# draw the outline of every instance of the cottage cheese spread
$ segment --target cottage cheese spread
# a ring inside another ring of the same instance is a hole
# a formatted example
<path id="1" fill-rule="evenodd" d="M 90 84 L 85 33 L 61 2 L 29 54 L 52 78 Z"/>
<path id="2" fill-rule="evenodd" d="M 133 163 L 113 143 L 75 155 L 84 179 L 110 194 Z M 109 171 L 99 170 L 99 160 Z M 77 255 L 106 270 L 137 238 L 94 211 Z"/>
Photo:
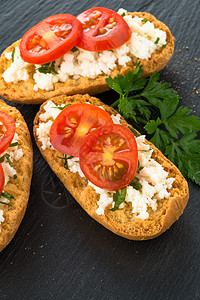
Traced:
<path id="1" fill-rule="evenodd" d="M 92 52 L 80 49 L 74 52 L 72 51 L 67 52 L 64 56 L 56 60 L 55 67 L 58 74 L 44 74 L 39 72 L 38 69 L 41 65 L 35 65 L 36 70 L 33 76 L 35 82 L 34 89 L 36 92 L 40 89 L 48 91 L 53 90 L 55 82 L 64 82 L 70 78 L 77 79 L 82 76 L 94 79 L 99 75 L 109 75 L 111 72 L 117 65 L 122 66 L 126 66 L 128 62 L 138 59 L 149 59 L 154 51 L 161 48 L 162 46 L 166 44 L 166 32 L 156 28 L 154 28 L 154 24 L 148 21 L 146 23 L 142 21 L 143 19 L 136 16 L 134 19 L 131 15 L 127 15 L 127 10 L 121 9 L 117 12 L 120 14 L 125 14 L 124 19 L 128 24 L 132 31 L 131 39 L 125 44 L 111 51 Z M 4 72 L 3 77 L 6 82 L 13 82 L 15 83 L 20 80 L 29 80 L 29 74 L 27 70 L 28 63 L 24 62 L 21 58 L 19 48 L 15 48 L 14 62 L 12 62 L 10 67 Z M 5 53 L 5 57 L 9 60 L 11 59 L 11 53 Z"/>
<path id="2" fill-rule="evenodd" d="M 138 148 L 138 156 L 140 165 L 145 167 L 136 175 L 143 187 L 141 190 L 137 190 L 130 186 L 127 187 L 127 193 L 125 202 L 120 205 L 119 209 L 122 209 L 126 203 L 131 203 L 133 212 L 137 218 L 146 219 L 149 217 L 148 209 L 150 208 L 155 211 L 157 208 L 157 201 L 170 197 L 170 190 L 174 181 L 174 178 L 168 178 L 168 174 L 161 165 L 152 158 L 153 151 L 149 145 L 145 144 L 145 136 L 138 136 L 136 140 Z M 45 112 L 39 116 L 41 121 L 36 131 L 39 140 L 42 144 L 42 149 L 44 150 L 49 148 L 53 148 L 50 142 L 49 132 L 52 122 L 60 112 L 60 111 L 52 101 L 48 101 L 44 108 Z M 88 185 L 95 189 L 96 193 L 100 195 L 99 199 L 97 203 L 99 207 L 95 212 L 99 215 L 104 215 L 104 211 L 107 206 L 112 205 L 114 208 L 113 193 L 100 188 L 88 181 Z M 79 165 L 79 158 L 75 157 L 67 160 L 70 172 L 79 173 L 80 177 L 84 177 Z M 115 123 L 120 124 L 120 114 L 111 116 L 114 122 Z"/>
<path id="3" fill-rule="evenodd" d="M 17 144 L 16 146 L 7 148 L 7 150 L 3 153 L 0 156 L 1 157 L 5 155 L 5 154 L 9 154 L 9 158 L 11 163 L 12 163 L 15 161 L 19 161 L 20 159 L 23 155 L 23 151 Z M 17 175 L 16 171 L 8 162 L 6 158 L 3 160 L 2 165 L 4 172 L 5 181 L 4 188 L 9 182 L 11 177 L 12 179 L 13 177 L 13 176 Z M 7 206 L 3 204 L 0 204 L 0 226 L 4 219 L 3 214 L 4 212 L 7 208 Z M 20 142 L 19 141 L 19 137 L 17 133 L 15 133 L 12 143 Z M 1 198 L 0 196 L 0 201 L 5 203 L 9 203 L 9 200 L 5 198 L 2 196 Z M 16 127 L 20 126 L 18 125 L 20 124 L 16 124 Z M 1 231 L 1 226 L 0 228 L 0 233 Z"/>

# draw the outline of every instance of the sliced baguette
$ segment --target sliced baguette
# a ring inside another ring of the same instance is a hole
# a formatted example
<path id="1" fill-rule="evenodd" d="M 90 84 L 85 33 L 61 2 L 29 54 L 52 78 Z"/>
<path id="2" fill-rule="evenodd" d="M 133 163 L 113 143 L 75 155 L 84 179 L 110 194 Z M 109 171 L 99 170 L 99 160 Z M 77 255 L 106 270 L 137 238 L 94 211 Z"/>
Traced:
<path id="1" fill-rule="evenodd" d="M 11 60 L 8 61 L 5 57 L 5 52 L 12 52 L 13 48 L 20 45 L 20 39 L 6 49 L 1 56 L 0 61 L 0 92 L 1 96 L 10 101 L 31 104 L 36 104 L 41 103 L 52 97 L 60 95 L 72 95 L 80 93 L 81 94 L 89 93 L 91 95 L 103 92 L 109 90 L 109 88 L 105 80 L 108 76 L 106 75 L 99 75 L 95 80 L 87 77 L 80 77 L 78 80 L 70 79 L 63 83 L 59 82 L 55 83 L 55 88 L 51 92 L 39 89 L 36 93 L 33 89 L 34 85 L 33 74 L 34 73 L 30 72 L 30 78 L 26 81 L 20 81 L 15 84 L 12 82 L 9 83 L 5 82 L 2 76 L 5 71 L 11 64 Z M 143 76 L 146 77 L 163 69 L 170 59 L 174 50 L 174 38 L 166 25 L 159 21 L 151 14 L 144 12 L 135 12 L 129 14 L 146 19 L 154 23 L 155 28 L 158 28 L 166 32 L 167 40 L 166 38 L 167 44 L 166 48 L 161 48 L 153 53 L 150 59 L 139 59 L 135 59 L 128 63 L 126 67 L 118 66 L 110 73 L 111 77 L 114 77 L 119 74 L 125 75 L 130 70 L 134 70 L 137 63 L 140 60 L 144 70 Z M 34 71 L 30 67 L 29 71 Z"/>
<path id="2" fill-rule="evenodd" d="M 14 236 L 22 220 L 25 213 L 29 197 L 33 165 L 33 155 L 31 139 L 29 131 L 27 126 L 20 112 L 14 107 L 9 106 L 2 100 L 0 100 L 0 109 L 10 115 L 14 119 L 15 123 L 19 124 L 16 129 L 16 133 L 18 134 L 19 138 L 19 146 L 23 151 L 23 155 L 18 161 L 14 160 L 12 164 L 15 169 L 17 174 L 17 178 L 10 179 L 8 183 L 4 188 L 4 192 L 8 192 L 14 197 L 11 202 L 10 201 L 11 206 L 1 205 L 1 207 L 4 211 L 3 217 L 6 219 L 1 223 L 0 242 L 0 252 L 7 246 Z"/>
<path id="3" fill-rule="evenodd" d="M 43 156 L 54 172 L 59 178 L 75 199 L 90 216 L 117 235 L 133 240 L 142 240 L 151 239 L 159 235 L 169 228 L 179 217 L 183 212 L 188 200 L 189 194 L 188 186 L 186 181 L 180 172 L 154 145 L 147 141 L 146 141 L 154 150 L 152 157 L 163 166 L 166 171 L 169 172 L 169 177 L 174 177 L 175 179 L 171 191 L 171 195 L 169 199 L 160 200 L 158 203 L 158 209 L 155 211 L 149 211 L 149 218 L 145 220 L 140 219 L 135 217 L 130 206 L 127 203 L 124 208 L 113 212 L 108 209 L 111 207 L 105 208 L 105 215 L 97 215 L 95 211 L 98 209 L 97 201 L 99 200 L 99 196 L 92 187 L 87 184 L 87 178 L 81 178 L 78 173 L 73 173 L 63 167 L 63 161 L 57 157 L 63 154 L 51 149 L 42 150 L 42 145 L 37 136 L 36 131 L 40 123 L 39 115 L 45 112 L 44 107 L 45 103 L 44 103 L 37 114 L 34 121 L 34 136 L 37 144 Z M 104 104 L 99 99 L 86 95 L 63 96 L 63 95 L 50 99 L 57 105 L 89 102 L 94 105 L 101 106 L 110 114 L 118 114 L 115 110 Z M 129 125 L 121 116 L 121 121 L 122 125 L 127 126 Z"/>

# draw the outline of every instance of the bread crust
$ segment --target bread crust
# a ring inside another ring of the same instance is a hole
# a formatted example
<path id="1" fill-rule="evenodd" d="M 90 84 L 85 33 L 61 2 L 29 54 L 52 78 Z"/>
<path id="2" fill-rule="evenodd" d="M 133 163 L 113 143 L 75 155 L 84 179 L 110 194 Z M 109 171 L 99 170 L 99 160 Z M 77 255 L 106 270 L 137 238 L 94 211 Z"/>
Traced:
<path id="1" fill-rule="evenodd" d="M 14 198 L 11 203 L 13 205 L 5 208 L 4 215 L 5 220 L 1 223 L 0 244 L 0 252 L 7 246 L 14 236 L 22 220 L 25 213 L 29 197 L 31 181 L 33 166 L 33 155 L 32 144 L 30 134 L 27 126 L 20 112 L 14 107 L 9 106 L 2 100 L 0 100 L 0 109 L 10 115 L 14 119 L 15 123 L 19 124 L 16 129 L 16 133 L 18 134 L 20 143 L 19 148 L 23 149 L 23 155 L 19 161 L 14 161 L 13 166 L 17 173 L 17 179 L 10 179 L 8 183 L 4 189 L 5 192 L 8 192 L 15 197 Z"/>
<path id="2" fill-rule="evenodd" d="M 153 144 L 148 141 L 145 142 L 150 145 L 150 147 L 154 149 L 152 157 L 163 166 L 166 171 L 169 172 L 169 177 L 174 177 L 175 179 L 171 191 L 171 195 L 169 199 L 158 200 L 158 209 L 155 211 L 149 210 L 149 218 L 145 220 L 137 219 L 132 213 L 131 206 L 127 203 L 125 207 L 114 212 L 109 210 L 110 207 L 106 208 L 104 215 L 97 215 L 95 211 L 98 207 L 97 203 L 99 196 L 91 186 L 87 185 L 87 181 L 85 178 L 81 178 L 78 173 L 73 173 L 65 169 L 62 160 L 56 157 L 61 155 L 61 153 L 51 149 L 41 150 L 41 142 L 37 139 L 36 130 L 40 124 L 39 115 L 45 112 L 44 108 L 45 102 L 41 107 L 35 118 L 33 131 L 36 142 L 43 156 L 54 172 L 76 200 L 89 215 L 105 227 L 118 235 L 131 240 L 145 240 L 155 238 L 169 228 L 179 217 L 183 212 L 188 200 L 189 196 L 188 184 L 176 166 L 163 155 Z M 67 104 L 90 102 L 91 104 L 101 106 L 110 114 L 118 114 L 115 110 L 101 102 L 99 99 L 86 95 L 82 95 L 66 96 L 62 95 L 51 99 L 56 105 Z M 121 121 L 122 125 L 129 126 L 127 122 L 121 117 Z"/>
<path id="3" fill-rule="evenodd" d="M 52 97 L 60 95 L 66 95 L 83 94 L 87 93 L 91 95 L 97 94 L 109 90 L 109 88 L 105 80 L 108 76 L 100 75 L 95 79 L 91 79 L 86 77 L 80 77 L 78 80 L 70 79 L 63 83 L 59 82 L 55 82 L 55 89 L 51 91 L 46 91 L 39 89 L 36 93 L 33 89 L 35 83 L 31 74 L 29 80 L 25 81 L 20 81 L 15 84 L 11 82 L 9 83 L 5 82 L 2 76 L 5 71 L 10 65 L 11 62 L 5 58 L 5 52 L 12 52 L 13 48 L 20 45 L 20 39 L 6 49 L 1 56 L 0 61 L 0 92 L 1 96 L 8 100 L 15 102 L 31 104 L 38 104 L 43 102 Z M 158 72 L 165 67 L 172 56 L 174 49 L 174 39 L 168 27 L 149 13 L 143 12 L 134 12 L 129 14 L 147 19 L 151 22 L 153 22 L 155 27 L 166 32 L 167 40 L 167 47 L 155 51 L 152 55 L 150 59 L 137 59 L 128 63 L 126 67 L 117 66 L 109 75 L 113 78 L 119 74 L 124 75 L 130 70 L 134 70 L 138 61 L 141 61 L 143 68 L 143 76 L 147 77 L 153 73 Z"/>

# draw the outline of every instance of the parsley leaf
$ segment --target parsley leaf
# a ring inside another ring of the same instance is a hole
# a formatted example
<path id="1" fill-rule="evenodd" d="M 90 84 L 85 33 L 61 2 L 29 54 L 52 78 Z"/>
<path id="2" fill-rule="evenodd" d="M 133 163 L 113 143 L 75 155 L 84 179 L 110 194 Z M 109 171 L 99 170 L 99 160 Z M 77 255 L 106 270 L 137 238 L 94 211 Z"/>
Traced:
<path id="1" fill-rule="evenodd" d="M 12 58 L 12 62 L 14 62 L 15 49 L 16 51 L 15 46 L 12 51 L 11 58 Z"/>
<path id="2" fill-rule="evenodd" d="M 66 160 L 71 159 L 75 156 L 68 156 L 65 154 L 64 153 L 64 157 L 62 157 L 56 156 L 60 159 L 64 159 L 64 168 L 68 170 L 69 170 L 68 161 Z"/>
<path id="3" fill-rule="evenodd" d="M 65 109 L 63 108 L 65 108 L 71 105 L 72 104 L 67 104 L 69 105 L 66 105 L 62 107 L 51 107 L 54 108 L 61 110 L 61 111 Z"/>
<path id="4" fill-rule="evenodd" d="M 11 143 L 9 147 L 14 147 L 19 145 L 19 142 L 13 142 L 15 143 Z"/>
<path id="5" fill-rule="evenodd" d="M 10 160 L 10 155 L 7 153 L 5 154 L 1 157 L 0 158 L 0 163 L 4 162 L 5 159 L 7 159 L 7 161 L 12 168 L 12 164 Z"/>
<path id="6" fill-rule="evenodd" d="M 125 200 L 127 191 L 127 190 L 126 186 L 125 188 L 121 189 L 121 193 L 118 191 L 117 191 L 114 193 L 113 194 L 114 207 L 111 209 L 109 210 L 114 211 L 116 211 L 119 207 Z"/>
<path id="7" fill-rule="evenodd" d="M 34 73 L 37 69 L 40 73 L 48 74 L 49 73 L 58 74 L 58 73 L 55 69 L 55 61 L 50 62 L 45 64 L 42 64 L 41 67 L 38 68 L 33 71 Z"/>
<path id="8" fill-rule="evenodd" d="M 137 190 L 142 189 L 142 185 L 139 183 L 139 179 L 136 177 L 134 177 L 130 183 L 129 185 L 133 186 L 133 188 Z"/>
<path id="9" fill-rule="evenodd" d="M 148 23 L 148 19 L 144 18 L 143 20 L 142 18 L 142 22 L 146 23 L 147 21 Z"/>
<path id="10" fill-rule="evenodd" d="M 160 39 L 158 36 L 156 40 L 154 43 L 154 44 L 158 44 L 158 43 Z"/>
<path id="11" fill-rule="evenodd" d="M 159 81 L 159 74 L 157 73 L 152 74 L 148 79 L 142 78 L 143 71 L 139 61 L 134 71 L 135 72 L 129 71 L 126 76 L 119 75 L 112 79 L 111 77 L 107 78 L 106 81 L 111 88 L 119 94 L 119 99 L 110 106 L 117 107 L 120 113 L 127 119 L 132 119 L 136 126 L 139 122 L 145 125 L 144 127 L 145 133 L 150 134 L 150 141 L 166 155 L 180 170 L 184 176 L 189 178 L 200 185 L 200 140 L 197 139 L 197 134 L 200 130 L 200 120 L 195 116 L 190 116 L 191 110 L 182 106 L 178 107 L 180 97 L 176 91 L 170 87 L 169 83 Z M 130 127 L 128 128 L 137 136 L 135 131 Z M 118 195 L 114 197 L 120 197 Z"/>

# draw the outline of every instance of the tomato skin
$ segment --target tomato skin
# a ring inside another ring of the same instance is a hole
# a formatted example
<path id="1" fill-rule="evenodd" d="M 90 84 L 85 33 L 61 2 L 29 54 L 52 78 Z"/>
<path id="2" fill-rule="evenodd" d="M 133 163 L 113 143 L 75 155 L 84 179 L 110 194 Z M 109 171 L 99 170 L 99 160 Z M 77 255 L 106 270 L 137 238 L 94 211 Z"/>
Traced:
<path id="1" fill-rule="evenodd" d="M 98 51 L 109 50 L 114 49 L 119 47 L 125 43 L 131 38 L 132 32 L 130 28 L 124 19 L 119 14 L 112 10 L 106 8 L 100 7 L 94 7 L 84 12 L 77 16 L 83 25 L 83 36 L 77 45 L 80 48 L 90 51 Z M 92 22 L 88 22 L 88 18 L 92 18 Z M 96 17 L 99 13 L 100 17 Z"/>
<path id="2" fill-rule="evenodd" d="M 80 149 L 79 159 L 80 167 L 85 177 L 95 185 L 103 189 L 111 191 L 122 189 L 128 185 L 134 177 L 137 170 L 138 162 L 138 155 L 137 144 L 134 135 L 127 127 L 117 124 L 113 124 L 100 127 L 88 134 L 85 138 Z"/>
<path id="3" fill-rule="evenodd" d="M 2 122 L 4 127 L 5 127 L 6 131 L 3 133 L 2 134 L 0 129 L 0 134 L 1 132 L 0 140 L 0 154 L 1 154 L 8 148 L 12 141 L 15 133 L 16 127 L 16 126 L 15 122 L 11 116 L 4 112 L 0 110 L 0 122 Z M 3 126 L 1 125 L 0 125 L 1 127 Z"/>
<path id="4" fill-rule="evenodd" d="M 82 26 L 79 20 L 75 17 L 69 14 L 59 14 L 47 18 L 43 20 L 34 26 L 23 35 L 20 45 L 20 51 L 22 59 L 27 62 L 33 64 L 44 64 L 52 61 L 59 58 L 73 48 L 82 37 Z M 40 51 L 35 51 L 39 48 L 28 49 L 35 44 L 39 47 Z"/>
<path id="5" fill-rule="evenodd" d="M 3 168 L 0 162 L 0 196 L 1 194 L 2 193 L 5 181 L 4 173 Z"/>
<path id="6" fill-rule="evenodd" d="M 84 103 L 76 103 L 78 104 L 73 104 L 65 108 L 61 112 L 54 121 L 51 127 L 50 132 L 50 141 L 53 146 L 56 150 L 66 154 L 78 157 L 81 143 L 90 130 L 94 129 L 100 126 L 113 123 L 111 116 L 105 111 L 99 107 L 90 104 Z"/>

